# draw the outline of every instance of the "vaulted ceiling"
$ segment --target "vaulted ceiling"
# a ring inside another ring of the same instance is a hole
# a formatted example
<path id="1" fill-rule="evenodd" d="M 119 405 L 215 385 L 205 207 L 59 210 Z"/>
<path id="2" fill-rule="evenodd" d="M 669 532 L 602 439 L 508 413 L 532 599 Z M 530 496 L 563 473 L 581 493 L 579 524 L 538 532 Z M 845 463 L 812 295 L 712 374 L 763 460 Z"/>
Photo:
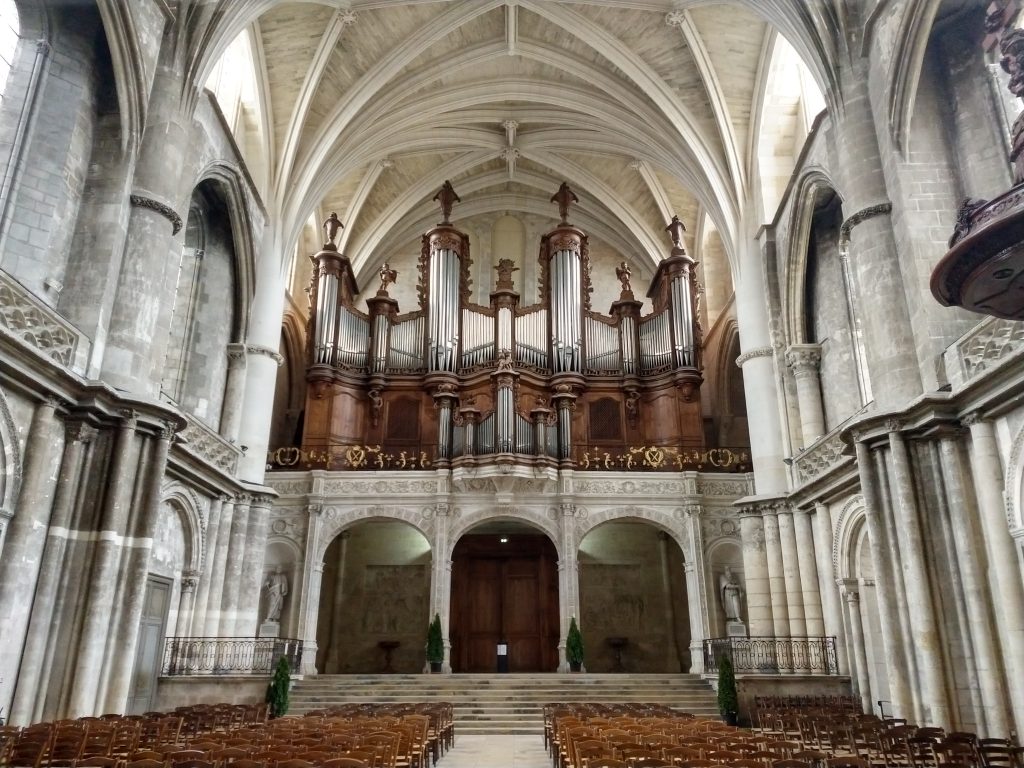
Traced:
<path id="1" fill-rule="evenodd" d="M 773 58 L 782 34 L 794 46 L 822 91 L 831 92 L 832 38 L 838 23 L 827 0 L 738 0 L 729 4 L 660 0 L 363 0 L 301 3 L 266 0 L 221 0 L 200 6 L 193 21 L 191 70 L 201 83 L 236 35 L 248 35 L 256 72 L 258 105 L 249 130 L 260 138 L 266 202 L 282 225 L 281 242 L 292 243 L 311 216 L 335 210 L 347 225 L 343 245 L 359 274 L 369 275 L 395 246 L 408 242 L 437 220 L 434 193 L 444 179 L 451 179 L 463 200 L 458 216 L 504 211 L 552 215 L 550 196 L 564 178 L 582 199 L 574 221 L 621 253 L 653 267 L 668 251 L 663 227 L 675 213 L 692 229 L 706 214 L 731 253 L 745 223 L 763 149 L 762 125 L 769 117 L 779 152 L 791 154 L 798 108 L 767 103 Z"/>

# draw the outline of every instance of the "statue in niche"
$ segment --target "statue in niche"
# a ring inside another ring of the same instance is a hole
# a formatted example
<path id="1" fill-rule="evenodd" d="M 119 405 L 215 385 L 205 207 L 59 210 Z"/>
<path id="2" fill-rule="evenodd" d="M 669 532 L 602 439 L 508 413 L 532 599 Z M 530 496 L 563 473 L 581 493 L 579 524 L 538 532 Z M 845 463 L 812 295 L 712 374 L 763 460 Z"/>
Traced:
<path id="1" fill-rule="evenodd" d="M 730 566 L 726 566 L 725 570 L 719 578 L 719 590 L 723 608 L 728 622 L 742 622 L 741 614 L 743 589 L 734 575 Z"/>
<path id="2" fill-rule="evenodd" d="M 621 289 L 623 293 L 631 293 L 631 270 L 627 262 L 624 259 L 616 269 L 616 276 L 621 284 Z"/>
<path id="3" fill-rule="evenodd" d="M 326 237 L 325 247 L 329 245 L 335 246 L 338 233 L 344 226 L 335 212 L 331 212 L 327 220 L 323 223 L 323 227 Z"/>
<path id="4" fill-rule="evenodd" d="M 267 597 L 267 609 L 265 622 L 279 622 L 285 597 L 288 593 L 288 580 L 284 573 L 279 569 L 277 571 L 269 575 L 264 584 Z"/>
<path id="5" fill-rule="evenodd" d="M 376 427 L 379 423 L 383 402 L 381 395 L 380 390 L 375 388 L 368 391 L 367 396 L 370 401 L 371 411 L 371 418 L 372 426 Z"/>
<path id="6" fill-rule="evenodd" d="M 380 280 L 380 287 L 377 294 L 387 294 L 388 286 L 396 282 L 398 274 L 397 270 L 390 268 L 389 262 L 385 262 L 382 266 L 379 272 Z"/>
<path id="7" fill-rule="evenodd" d="M 625 404 L 627 419 L 631 427 L 635 428 L 639 419 L 640 403 L 640 394 L 634 390 L 628 393 Z"/>

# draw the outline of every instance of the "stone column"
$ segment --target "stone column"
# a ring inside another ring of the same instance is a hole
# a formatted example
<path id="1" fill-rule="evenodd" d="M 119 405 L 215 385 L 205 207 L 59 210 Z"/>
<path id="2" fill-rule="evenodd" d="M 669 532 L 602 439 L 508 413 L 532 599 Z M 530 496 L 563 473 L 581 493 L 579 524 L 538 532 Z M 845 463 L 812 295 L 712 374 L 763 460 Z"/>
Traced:
<path id="1" fill-rule="evenodd" d="M 145 600 L 150 557 L 162 499 L 161 490 L 163 485 L 170 443 L 176 429 L 175 425 L 166 422 L 160 432 L 148 438 L 151 448 L 150 456 L 143 469 L 144 484 L 143 503 L 129 532 L 135 541 L 128 552 L 127 568 L 119 576 L 126 586 L 120 620 L 110 635 L 106 649 L 107 670 L 106 685 L 95 699 L 102 712 L 124 712 L 129 693 L 141 618 Z"/>
<path id="2" fill-rule="evenodd" d="M 62 456 L 62 441 L 55 412 L 58 403 L 57 399 L 49 399 L 36 405 L 25 444 L 23 474 L 15 513 L 8 531 L 0 563 L 0 680 L 6 681 L 0 692 L 0 704 L 4 711 L 10 711 L 13 683 L 17 680 L 30 617 L 30 611 L 39 576 L 39 567 L 45 544 L 55 487 L 54 482 Z"/>
<path id="3" fill-rule="evenodd" d="M 901 433 L 895 429 L 888 434 L 893 466 L 894 505 L 897 515 L 897 527 L 904 571 L 904 582 L 907 593 L 913 647 L 917 655 L 925 722 L 949 729 L 953 726 L 942 652 L 942 639 L 938 626 L 931 594 L 925 549 L 908 450 Z"/>
<path id="4" fill-rule="evenodd" d="M 451 556 L 448 539 L 448 529 L 452 506 L 446 501 L 435 503 L 435 527 L 432 554 L 431 595 L 427 619 L 429 623 L 435 614 L 440 615 L 444 645 L 444 658 L 442 670 L 447 673 L 451 672 L 450 612 L 451 576 Z"/>
<path id="5" fill-rule="evenodd" d="M 962 421 L 971 429 L 970 456 L 982 533 L 988 558 L 988 579 L 990 592 L 998 601 L 997 629 L 1017 733 L 1024 731 L 1024 686 L 1020 683 L 1024 678 L 1024 590 L 1019 563 L 1008 528 L 1002 493 L 1004 481 L 993 425 L 978 414 L 971 414 Z"/>
<path id="6" fill-rule="evenodd" d="M 889 566 L 891 560 L 881 516 L 880 487 L 869 447 L 855 437 L 858 472 L 865 505 L 865 517 L 872 560 L 877 585 L 876 596 L 879 608 L 880 629 L 883 641 L 887 671 L 894 716 L 911 719 L 913 715 L 913 700 L 909 691 L 908 662 L 904 657 L 899 620 L 897 614 L 893 591 L 893 576 Z"/>
<path id="7" fill-rule="evenodd" d="M 833 543 L 832 521 L 827 507 L 820 502 L 816 504 L 814 519 L 815 550 L 817 558 L 817 573 L 824 623 L 824 635 L 836 637 L 836 655 L 840 674 L 850 674 L 850 668 L 843 640 L 844 634 L 844 625 L 840 598 L 836 585 L 832 559 Z"/>
<path id="8" fill-rule="evenodd" d="M 216 540 L 211 539 L 211 547 L 209 555 L 212 560 L 212 565 L 209 590 L 205 613 L 202 635 L 206 637 L 219 637 L 222 621 L 222 611 L 224 584 L 228 556 L 230 545 L 230 534 L 234 521 L 234 511 L 236 500 L 222 496 L 220 518 Z"/>
<path id="9" fill-rule="evenodd" d="M 813 637 L 820 637 L 825 634 L 822 616 L 822 607 L 817 572 L 816 553 L 810 517 L 810 513 L 804 509 L 794 509 L 792 515 L 799 566 L 802 597 L 806 634 Z"/>
<path id="10" fill-rule="evenodd" d="M 244 344 L 233 343 L 227 345 L 226 352 L 228 362 L 226 376 L 225 388 L 220 421 L 220 435 L 230 442 L 237 442 L 242 418 L 246 373 L 246 353 Z"/>
<path id="11" fill-rule="evenodd" d="M 40 684 L 45 664 L 48 641 L 53 633 L 53 621 L 67 546 L 69 530 L 75 509 L 75 497 L 78 492 L 85 445 L 94 439 L 97 431 L 83 422 L 67 423 L 63 458 L 58 478 L 50 524 L 52 529 L 45 543 L 35 597 L 31 602 L 31 617 L 17 680 L 18 684 L 8 723 L 14 725 L 25 725 L 40 720 L 35 715 L 37 705 L 46 695 Z"/>
<path id="12" fill-rule="evenodd" d="M 947 493 L 950 520 L 963 591 L 963 602 L 967 613 L 970 635 L 974 651 L 974 661 L 988 736 L 997 737 L 1010 733 L 1011 727 L 1003 681 L 1000 655 L 993 629 L 998 626 L 998 620 L 991 610 L 996 604 L 986 582 L 985 569 L 979 556 L 979 549 L 985 546 L 978 528 L 977 503 L 963 483 L 966 475 L 960 439 L 958 435 L 943 435 L 939 445 L 942 477 Z"/>
<path id="13" fill-rule="evenodd" d="M 569 667 L 566 657 L 566 638 L 571 618 L 575 617 L 580 624 L 580 604 L 578 570 L 578 544 L 575 533 L 576 512 L 574 503 L 563 501 L 560 505 L 562 534 L 561 539 L 561 557 L 558 564 L 559 578 L 559 596 L 561 620 L 561 631 L 559 643 L 559 672 L 569 672 Z"/>
<path id="14" fill-rule="evenodd" d="M 191 636 L 202 636 L 204 633 L 216 555 L 216 549 L 223 506 L 227 496 L 219 496 L 211 500 L 206 530 L 204 538 L 203 569 L 199 577 L 195 602 L 191 624 L 186 633 Z"/>
<path id="15" fill-rule="evenodd" d="M 85 593 L 85 611 L 78 644 L 77 657 L 68 709 L 69 717 L 92 716 L 97 704 L 97 691 L 102 672 L 104 651 L 111 633 L 112 617 L 117 616 L 121 605 L 118 594 L 123 575 L 119 574 L 125 546 L 132 547 L 133 543 L 125 543 L 135 484 L 140 470 L 140 441 L 136 434 L 137 416 L 134 411 L 125 411 L 115 439 L 109 472 L 110 482 L 92 553 L 92 565 Z"/>
<path id="16" fill-rule="evenodd" d="M 246 532 L 252 495 L 242 493 L 236 500 L 233 512 L 228 543 L 220 608 L 221 612 L 217 635 L 221 637 L 233 637 L 238 622 L 239 604 L 245 548 Z"/>
<path id="17" fill-rule="evenodd" d="M 740 507 L 741 536 L 749 634 L 754 637 L 765 637 L 774 634 L 773 610 L 766 547 L 766 536 L 760 511 L 756 504 Z"/>
<path id="18" fill-rule="evenodd" d="M 786 352 L 786 362 L 792 371 L 796 385 L 796 391 L 800 417 L 803 448 L 808 448 L 825 433 L 824 414 L 820 386 L 819 372 L 821 357 L 821 348 L 819 344 L 790 345 Z"/>
<path id="19" fill-rule="evenodd" d="M 755 477 L 755 486 L 758 494 L 775 494 L 787 491 L 785 467 L 782 461 L 784 451 L 781 440 L 781 430 L 776 393 L 773 351 L 770 345 L 747 350 L 737 358 L 737 364 L 742 368 L 745 392 L 747 402 L 752 461 Z"/>
<path id="20" fill-rule="evenodd" d="M 766 504 L 762 512 L 769 583 L 773 621 L 773 636 L 786 638 L 789 634 L 789 619 L 780 533 L 778 521 L 778 507 L 773 504 Z"/>
<path id="21" fill-rule="evenodd" d="M 804 614 L 803 581 L 800 571 L 796 538 L 792 512 L 788 508 L 779 510 L 777 517 L 783 563 L 783 577 L 789 621 L 788 635 L 795 638 L 807 636 L 806 622 Z"/>
<path id="22" fill-rule="evenodd" d="M 117 284 L 116 297 L 111 306 L 105 341 L 101 378 L 115 387 L 156 398 L 159 393 L 165 359 L 175 281 L 169 278 L 178 266 L 184 221 L 179 213 L 182 172 L 189 164 L 184 160 L 190 151 L 191 122 L 181 109 L 183 63 L 160 61 L 154 79 L 146 124 L 132 183 L 131 207 L 124 253 Z"/>
<path id="23" fill-rule="evenodd" d="M 862 708 L 864 712 L 873 712 L 873 707 L 865 639 L 859 592 L 854 588 L 848 586 L 845 593 L 845 598 L 847 605 L 848 625 L 850 629 L 854 655 L 857 686 L 862 702 Z"/>
<path id="24" fill-rule="evenodd" d="M 255 493 L 252 498 L 246 530 L 244 562 L 239 597 L 239 614 L 235 626 L 235 635 L 242 637 L 256 637 L 260 619 L 258 615 L 262 585 L 270 511 L 273 497 L 264 493 Z"/>
<path id="25" fill-rule="evenodd" d="M 197 589 L 200 577 L 199 571 L 185 571 L 182 575 L 180 586 L 180 593 L 178 614 L 173 636 L 178 637 L 187 637 L 189 634 L 197 602 Z"/>
<path id="26" fill-rule="evenodd" d="M 333 604 L 330 625 L 329 643 L 325 661 L 325 673 L 339 673 L 341 669 L 341 656 L 342 644 L 335 639 L 343 634 L 344 628 L 347 623 L 342 613 L 344 604 L 345 574 L 348 544 L 351 535 L 351 531 L 345 530 L 339 534 L 340 542 Z"/>

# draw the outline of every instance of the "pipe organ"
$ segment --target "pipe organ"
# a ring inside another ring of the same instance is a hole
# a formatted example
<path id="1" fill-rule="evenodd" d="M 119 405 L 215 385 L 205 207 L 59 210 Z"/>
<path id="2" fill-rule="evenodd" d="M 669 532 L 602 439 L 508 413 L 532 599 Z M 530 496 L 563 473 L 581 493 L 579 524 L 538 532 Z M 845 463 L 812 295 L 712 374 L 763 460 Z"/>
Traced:
<path id="1" fill-rule="evenodd" d="M 424 235 L 416 279 L 421 307 L 404 315 L 387 290 L 398 274 L 384 264 L 380 288 L 362 312 L 354 303 L 358 291 L 350 263 L 334 243 L 341 224 L 334 215 L 324 223 L 328 241 L 315 256 L 308 333 L 308 394 L 301 448 L 324 455 L 358 444 L 420 457 L 438 467 L 497 460 L 571 467 L 582 449 L 616 451 L 638 444 L 702 450 L 704 440 L 699 398 L 701 333 L 693 262 L 682 244 L 683 226 L 676 217 L 668 228 L 674 246 L 651 283 L 652 314 L 641 316 L 642 303 L 633 295 L 626 261 L 616 272 L 623 289 L 607 315 L 591 309 L 592 277 L 587 235 L 568 221 L 570 206 L 578 200 L 565 183 L 551 199 L 559 205 L 561 222 L 540 240 L 539 268 L 541 297 L 537 305 L 521 307 L 512 274 L 518 267 L 509 259 L 500 260 L 489 307 L 471 303 L 469 238 L 449 221 L 453 204 L 460 201 L 448 181 L 437 194 L 444 220 Z"/>

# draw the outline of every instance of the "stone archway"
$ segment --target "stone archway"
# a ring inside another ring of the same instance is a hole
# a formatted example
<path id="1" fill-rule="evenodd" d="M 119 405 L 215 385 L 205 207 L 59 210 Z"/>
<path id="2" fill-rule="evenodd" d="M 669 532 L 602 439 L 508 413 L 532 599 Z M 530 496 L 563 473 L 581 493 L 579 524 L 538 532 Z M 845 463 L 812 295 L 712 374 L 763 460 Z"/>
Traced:
<path id="1" fill-rule="evenodd" d="M 586 670 L 592 672 L 667 673 L 685 672 L 691 668 L 690 651 L 691 632 L 683 553 L 675 538 L 648 521 L 629 519 L 605 522 L 589 530 L 580 542 L 578 555 L 581 611 L 580 624 L 584 637 Z"/>
<path id="2" fill-rule="evenodd" d="M 545 533 L 521 521 L 491 520 L 464 533 L 455 544 L 452 555 L 450 634 L 451 649 L 450 662 L 453 672 L 554 672 L 558 665 L 559 619 L 558 560 L 555 545 Z M 504 646 L 507 667 L 499 667 L 498 645 Z"/>

